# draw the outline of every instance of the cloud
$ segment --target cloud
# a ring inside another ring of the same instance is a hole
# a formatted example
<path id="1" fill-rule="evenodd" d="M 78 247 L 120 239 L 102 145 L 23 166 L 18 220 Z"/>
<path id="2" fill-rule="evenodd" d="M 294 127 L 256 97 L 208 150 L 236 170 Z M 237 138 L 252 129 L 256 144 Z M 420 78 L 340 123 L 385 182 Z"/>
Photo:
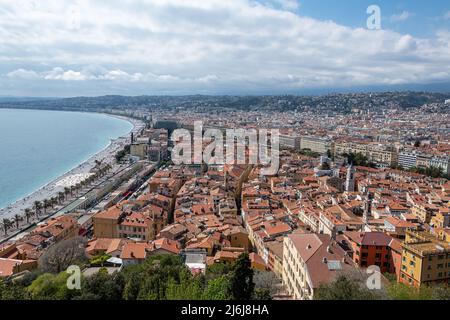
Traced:
<path id="1" fill-rule="evenodd" d="M 279 0 L 280 4 L 282 9 L 290 11 L 295 11 L 299 9 L 300 8 L 300 4 L 299 1 L 295 0 Z"/>
<path id="2" fill-rule="evenodd" d="M 18 69 L 8 73 L 6 76 L 10 78 L 15 78 L 22 79 L 31 80 L 39 78 L 39 76 L 36 72 L 28 70 L 22 69 Z"/>
<path id="3" fill-rule="evenodd" d="M 449 20 L 450 18 L 450 11 L 448 11 L 444 14 L 443 18 L 447 20 Z"/>
<path id="4" fill-rule="evenodd" d="M 142 94 L 152 90 L 192 93 L 210 91 L 218 92 L 273 91 L 282 92 L 306 88 L 419 83 L 450 80 L 446 75 L 450 74 L 450 49 L 443 30 L 432 39 L 423 39 L 387 30 L 371 30 L 347 27 L 330 21 L 322 21 L 294 14 L 299 2 L 282 0 L 258 2 L 254 0 L 116 0 L 41 1 L 21 0 L 16 1 L 0 0 L 0 82 L 29 90 L 60 88 L 57 83 L 64 84 L 65 90 L 72 90 L 74 95 L 85 94 L 81 90 L 103 86 L 112 93 L 118 86 L 134 94 Z M 412 14 L 400 14 L 403 18 Z"/>
<path id="5" fill-rule="evenodd" d="M 14 79 L 36 79 L 54 81 L 60 81 L 60 80 L 69 82 L 76 81 L 110 81 L 151 83 L 152 82 L 173 82 L 196 83 L 208 83 L 220 79 L 215 75 L 208 74 L 198 78 L 181 78 L 177 76 L 167 74 L 159 75 L 151 73 L 141 74 L 143 73 L 135 73 L 131 74 L 121 70 L 109 70 L 96 66 L 90 66 L 77 71 L 71 70 L 65 70 L 60 67 L 56 67 L 48 71 L 37 72 L 32 70 L 18 69 L 7 74 L 8 77 Z M 95 69 L 95 73 L 91 71 Z"/>
<path id="6" fill-rule="evenodd" d="M 414 14 L 407 11 L 403 11 L 403 12 L 399 14 L 395 14 L 390 17 L 390 20 L 393 22 L 398 22 L 405 21 L 414 16 Z"/>

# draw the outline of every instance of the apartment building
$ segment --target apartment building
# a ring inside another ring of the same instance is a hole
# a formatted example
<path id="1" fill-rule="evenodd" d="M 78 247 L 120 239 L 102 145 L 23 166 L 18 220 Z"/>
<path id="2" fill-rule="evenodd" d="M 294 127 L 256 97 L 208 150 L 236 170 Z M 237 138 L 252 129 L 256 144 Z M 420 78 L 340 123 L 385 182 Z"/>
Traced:
<path id="1" fill-rule="evenodd" d="M 432 167 L 440 168 L 445 175 L 450 173 L 450 155 L 437 155 L 424 153 L 413 151 L 404 150 L 398 154 L 398 164 L 402 166 L 403 168 L 408 169 L 415 167 L 429 168 Z"/>
<path id="2" fill-rule="evenodd" d="M 441 240 L 437 237 L 425 231 L 415 231 L 407 230 L 405 241 L 403 245 L 401 270 L 399 282 L 418 287 L 425 285 L 437 283 L 450 283 L 450 243 Z"/>
<path id="3" fill-rule="evenodd" d="M 345 154 L 361 154 L 365 156 L 369 161 L 379 164 L 383 164 L 391 166 L 398 163 L 398 153 L 390 146 L 366 142 L 357 142 L 344 141 L 335 143 L 334 150 L 335 156 L 339 156 Z"/>
<path id="4" fill-rule="evenodd" d="M 395 267 L 391 253 L 391 249 L 390 245 L 393 239 L 392 237 L 382 232 L 352 232 L 344 232 L 344 237 L 351 247 L 352 254 L 352 258 L 356 265 L 363 268 L 366 268 L 373 265 L 380 267 L 382 273 L 394 273 Z"/>
<path id="5" fill-rule="evenodd" d="M 282 147 L 295 150 L 299 150 L 301 147 L 301 137 L 297 136 L 287 135 L 280 135 L 279 140 L 281 148 Z"/>
<path id="6" fill-rule="evenodd" d="M 353 267 L 353 263 L 340 246 L 327 235 L 319 234 L 292 234 L 284 238 L 283 259 L 283 283 L 287 289 L 288 293 L 296 300 L 312 300 L 316 291 L 323 284 L 331 283 L 341 271 L 350 271 Z"/>
<path id="7" fill-rule="evenodd" d="M 308 149 L 314 152 L 320 153 L 321 154 L 325 154 L 329 151 L 333 152 L 333 144 L 331 140 L 326 138 L 311 136 L 303 136 L 301 139 L 300 149 Z"/>

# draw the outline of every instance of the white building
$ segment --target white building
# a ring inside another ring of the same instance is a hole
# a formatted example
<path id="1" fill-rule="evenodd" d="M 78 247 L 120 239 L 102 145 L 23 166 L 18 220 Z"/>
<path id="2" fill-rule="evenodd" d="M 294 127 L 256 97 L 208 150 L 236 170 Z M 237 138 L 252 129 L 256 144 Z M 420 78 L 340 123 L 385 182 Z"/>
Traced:
<path id="1" fill-rule="evenodd" d="M 314 299 L 314 294 L 321 285 L 332 282 L 340 272 L 353 269 L 353 263 L 340 246 L 327 235 L 311 234 L 292 234 L 284 238 L 283 261 L 283 282 L 289 293 L 295 300 L 310 300 Z"/>

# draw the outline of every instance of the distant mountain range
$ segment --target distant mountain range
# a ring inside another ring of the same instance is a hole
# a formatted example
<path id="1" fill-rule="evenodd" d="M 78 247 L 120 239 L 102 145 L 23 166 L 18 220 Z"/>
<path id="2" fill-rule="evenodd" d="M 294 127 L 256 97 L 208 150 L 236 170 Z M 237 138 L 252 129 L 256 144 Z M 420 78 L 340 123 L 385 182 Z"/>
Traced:
<path id="1" fill-rule="evenodd" d="M 0 108 L 13 108 L 36 109 L 82 111 L 102 111 L 116 109 L 136 109 L 143 108 L 147 109 L 170 108 L 232 109 L 268 111 L 273 110 L 280 111 L 313 109 L 317 111 L 349 112 L 353 109 L 369 110 L 374 111 L 387 109 L 410 108 L 416 108 L 427 104 L 440 103 L 446 111 L 448 107 L 443 105 L 445 100 L 450 99 L 450 93 L 421 92 L 399 91 L 399 92 L 337 93 L 331 93 L 324 95 L 286 95 L 222 96 L 193 95 L 181 96 L 126 96 L 112 95 L 96 97 L 53 98 L 32 98 L 0 97 Z"/>

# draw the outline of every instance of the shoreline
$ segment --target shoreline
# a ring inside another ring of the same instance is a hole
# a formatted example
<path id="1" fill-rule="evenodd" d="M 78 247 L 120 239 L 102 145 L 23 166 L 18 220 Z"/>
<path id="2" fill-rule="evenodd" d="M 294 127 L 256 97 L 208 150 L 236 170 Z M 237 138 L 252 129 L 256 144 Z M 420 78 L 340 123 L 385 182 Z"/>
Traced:
<path id="1" fill-rule="evenodd" d="M 92 155 L 78 165 L 37 189 L 31 193 L 0 209 L 0 221 L 3 219 L 11 219 L 17 214 L 21 215 L 26 208 L 32 208 L 35 201 L 42 201 L 49 198 L 57 196 L 59 192 L 63 191 L 65 186 L 63 182 L 67 182 L 73 181 L 77 184 L 77 177 L 87 176 L 95 166 L 95 160 L 102 161 L 105 163 L 114 163 L 115 159 L 115 154 L 126 145 L 128 137 L 132 132 L 136 133 L 140 131 L 144 124 L 142 121 L 124 116 L 118 115 L 114 115 L 103 113 L 97 113 L 107 116 L 115 118 L 129 122 L 133 126 L 128 133 L 114 139 L 110 139 L 109 144 L 105 147 Z"/>

